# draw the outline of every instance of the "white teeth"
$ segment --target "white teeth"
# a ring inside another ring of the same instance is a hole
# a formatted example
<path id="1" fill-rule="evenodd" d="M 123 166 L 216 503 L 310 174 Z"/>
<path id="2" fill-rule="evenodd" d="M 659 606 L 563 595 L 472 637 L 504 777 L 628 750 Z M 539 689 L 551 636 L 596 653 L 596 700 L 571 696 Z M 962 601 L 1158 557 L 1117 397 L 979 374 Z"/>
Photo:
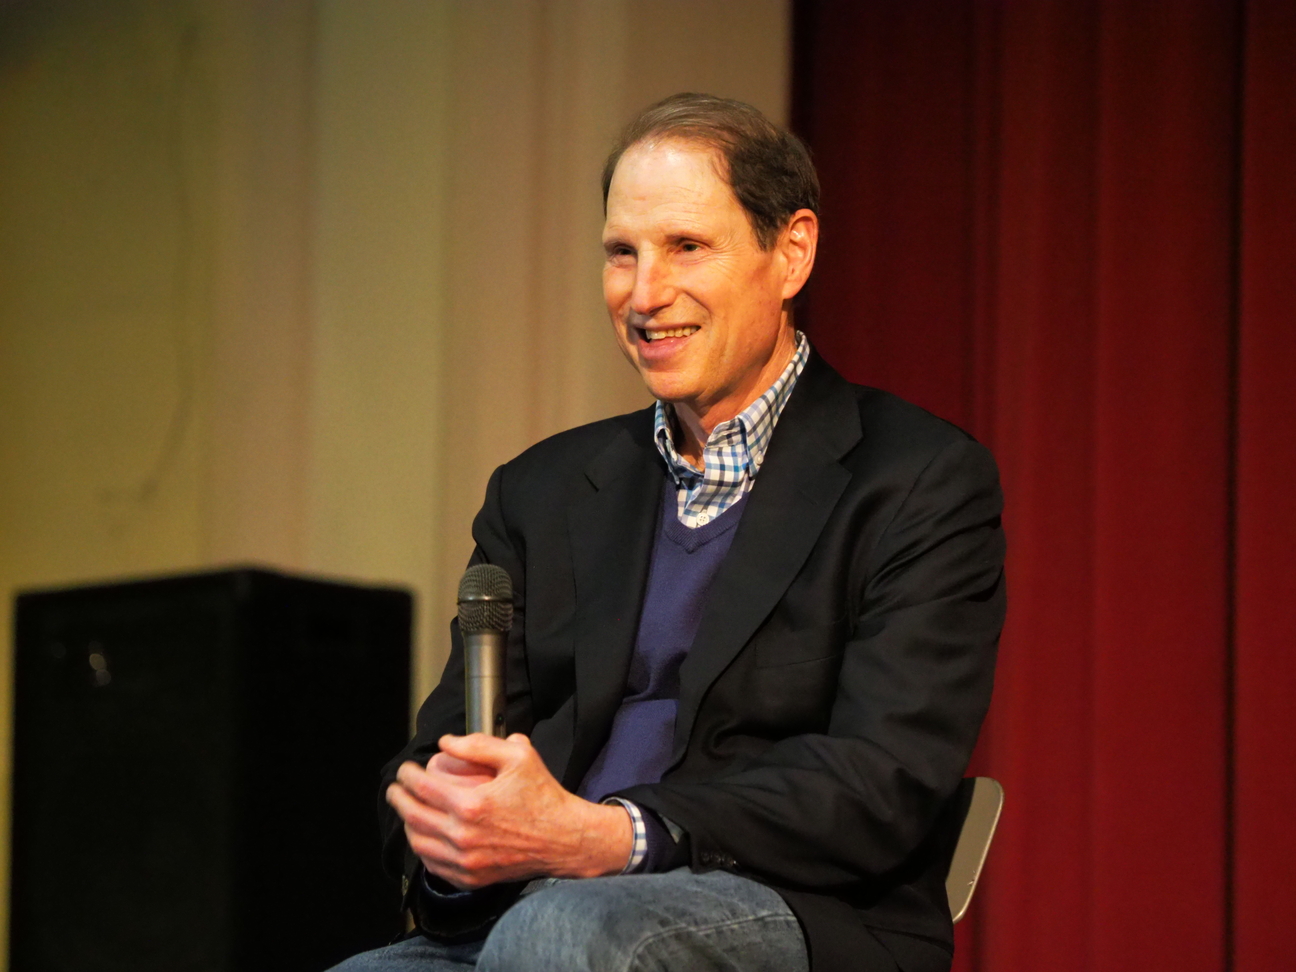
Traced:
<path id="1" fill-rule="evenodd" d="M 699 326 L 687 326 L 670 329 L 643 330 L 644 335 L 646 340 L 650 342 L 663 338 L 680 337 L 686 337 L 698 330 Z"/>

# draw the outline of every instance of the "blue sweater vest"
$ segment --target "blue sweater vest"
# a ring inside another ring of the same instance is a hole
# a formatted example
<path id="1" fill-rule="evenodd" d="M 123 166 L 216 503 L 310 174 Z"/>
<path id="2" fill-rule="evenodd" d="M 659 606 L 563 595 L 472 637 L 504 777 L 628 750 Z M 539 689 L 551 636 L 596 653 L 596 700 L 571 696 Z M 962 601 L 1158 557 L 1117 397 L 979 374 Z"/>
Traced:
<path id="1" fill-rule="evenodd" d="M 577 791 L 583 798 L 598 801 L 608 794 L 634 785 L 659 781 L 669 764 L 679 693 L 679 669 L 695 638 L 712 581 L 730 547 L 746 497 L 704 526 L 691 529 L 678 522 L 674 483 L 667 478 L 651 559 L 648 580 L 624 695 L 606 742 Z"/>

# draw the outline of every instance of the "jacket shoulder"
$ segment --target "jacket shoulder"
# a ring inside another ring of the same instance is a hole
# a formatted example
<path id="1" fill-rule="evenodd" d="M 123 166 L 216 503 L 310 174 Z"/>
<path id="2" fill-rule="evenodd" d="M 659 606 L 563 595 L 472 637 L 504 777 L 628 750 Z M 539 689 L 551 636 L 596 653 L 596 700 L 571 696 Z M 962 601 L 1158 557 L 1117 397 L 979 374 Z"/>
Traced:
<path id="1" fill-rule="evenodd" d="M 842 458 L 843 465 L 854 472 L 883 478 L 898 483 L 913 482 L 937 461 L 973 481 L 985 484 L 998 483 L 998 471 L 991 453 L 970 434 L 958 426 L 890 392 L 868 386 L 850 385 L 860 424 L 860 437 L 854 448 Z"/>
<path id="2" fill-rule="evenodd" d="M 869 386 L 851 385 L 857 403 L 862 429 L 865 435 L 881 443 L 889 443 L 900 449 L 915 449 L 919 451 L 937 451 L 952 444 L 975 441 L 970 434 L 956 425 L 890 392 Z"/>
<path id="3" fill-rule="evenodd" d="M 815 352 L 802 376 L 786 413 L 793 420 L 790 425 L 813 430 L 829 449 L 840 455 L 848 453 L 858 458 L 866 455 L 897 462 L 905 457 L 930 456 L 954 444 L 974 442 L 970 435 L 955 425 L 892 393 L 878 388 L 851 383 Z"/>
<path id="4" fill-rule="evenodd" d="M 651 445 L 654 418 L 653 407 L 600 420 L 556 433 L 536 443 L 502 466 L 508 478 L 552 475 L 557 470 L 574 470 L 579 473 L 587 463 L 613 443 L 626 437 L 635 442 Z"/>
<path id="5" fill-rule="evenodd" d="M 495 494 L 508 518 L 520 517 L 529 521 L 535 515 L 548 516 L 591 488 L 591 480 L 599 477 L 592 472 L 610 466 L 614 468 L 625 464 L 638 465 L 657 456 L 652 442 L 653 408 L 649 408 L 601 420 L 564 431 L 541 440 L 501 466 L 492 479 Z"/>

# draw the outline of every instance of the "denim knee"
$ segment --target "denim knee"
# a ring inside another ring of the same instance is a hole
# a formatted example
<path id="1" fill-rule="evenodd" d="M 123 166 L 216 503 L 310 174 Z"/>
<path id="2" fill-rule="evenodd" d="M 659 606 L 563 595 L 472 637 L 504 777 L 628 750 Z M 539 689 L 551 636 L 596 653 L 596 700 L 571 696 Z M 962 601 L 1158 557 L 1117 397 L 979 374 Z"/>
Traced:
<path id="1" fill-rule="evenodd" d="M 648 972 L 652 970 L 775 970 L 786 972 L 806 969 L 805 944 L 795 917 L 774 891 L 722 872 L 703 876 L 681 872 L 663 875 L 601 878 L 563 883 L 525 897 L 506 913 L 487 939 L 478 961 L 478 972 Z"/>
<path id="2" fill-rule="evenodd" d="M 625 950 L 618 941 L 629 932 L 631 949 L 636 941 L 635 921 L 617 921 L 607 895 L 594 894 L 593 882 L 572 882 L 558 885 L 523 897 L 503 915 L 488 937 L 478 960 L 478 972 L 600 972 L 625 967 Z"/>

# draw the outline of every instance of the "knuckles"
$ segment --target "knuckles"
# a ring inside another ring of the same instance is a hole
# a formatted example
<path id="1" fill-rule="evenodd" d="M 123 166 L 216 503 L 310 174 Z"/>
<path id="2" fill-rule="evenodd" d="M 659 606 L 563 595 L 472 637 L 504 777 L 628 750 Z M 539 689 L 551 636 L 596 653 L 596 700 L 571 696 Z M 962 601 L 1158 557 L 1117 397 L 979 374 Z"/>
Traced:
<path id="1" fill-rule="evenodd" d="M 476 790 L 472 790 L 459 796 L 455 803 L 453 815 L 466 824 L 475 825 L 483 823 L 489 816 L 489 801 Z"/>
<path id="2" fill-rule="evenodd" d="M 472 846 L 472 833 L 452 818 L 442 826 L 439 836 L 443 841 L 460 854 L 466 848 Z"/>

